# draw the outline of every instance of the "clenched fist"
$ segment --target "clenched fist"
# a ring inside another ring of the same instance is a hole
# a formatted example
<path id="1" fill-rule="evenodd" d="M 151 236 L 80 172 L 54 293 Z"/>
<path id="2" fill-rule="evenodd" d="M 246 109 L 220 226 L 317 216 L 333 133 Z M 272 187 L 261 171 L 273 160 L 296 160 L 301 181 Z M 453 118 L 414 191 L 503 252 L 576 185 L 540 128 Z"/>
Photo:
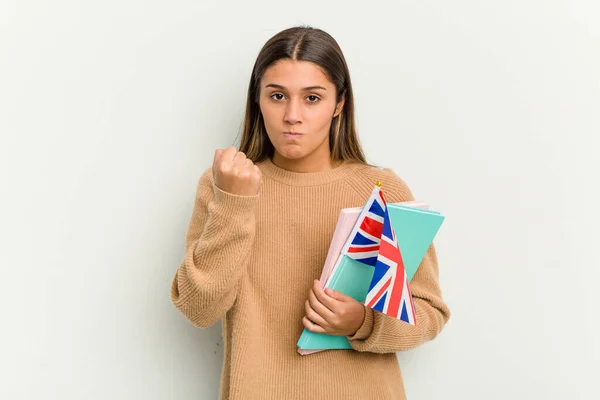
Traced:
<path id="1" fill-rule="evenodd" d="M 224 191 L 235 195 L 246 196 L 253 196 L 258 194 L 262 183 L 262 177 L 260 169 L 242 152 L 237 152 L 236 147 L 229 147 L 224 150 L 216 150 L 212 169 L 214 181 L 218 188 Z"/>

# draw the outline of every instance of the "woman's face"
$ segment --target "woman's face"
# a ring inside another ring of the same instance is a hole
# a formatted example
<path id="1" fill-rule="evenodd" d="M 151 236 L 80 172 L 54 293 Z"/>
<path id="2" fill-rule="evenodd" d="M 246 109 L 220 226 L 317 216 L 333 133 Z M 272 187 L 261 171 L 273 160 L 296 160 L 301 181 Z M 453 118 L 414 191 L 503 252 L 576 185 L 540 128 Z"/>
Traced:
<path id="1" fill-rule="evenodd" d="M 284 59 L 269 67 L 265 72 L 260 84 L 260 106 L 267 133 L 275 149 L 274 161 L 279 159 L 299 161 L 303 159 L 318 160 L 329 160 L 330 153 L 328 137 L 332 120 L 343 108 L 343 100 L 336 104 L 336 91 L 334 85 L 316 64 L 305 61 L 296 61 Z"/>

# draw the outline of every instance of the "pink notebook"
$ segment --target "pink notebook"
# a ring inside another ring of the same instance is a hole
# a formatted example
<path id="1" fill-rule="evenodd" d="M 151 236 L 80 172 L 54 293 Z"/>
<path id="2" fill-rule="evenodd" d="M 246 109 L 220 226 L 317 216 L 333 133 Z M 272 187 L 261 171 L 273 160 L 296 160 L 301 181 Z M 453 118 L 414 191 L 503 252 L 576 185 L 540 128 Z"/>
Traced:
<path id="1" fill-rule="evenodd" d="M 329 280 L 333 275 L 338 257 L 354 226 L 362 210 L 362 207 L 346 208 L 341 210 L 338 219 L 336 226 L 320 279 L 321 285 L 326 286 Z M 393 203 L 401 205 L 424 209 L 430 208 L 427 203 L 419 201 L 412 201 L 410 202 Z M 298 352 L 303 355 L 315 353 L 323 350 L 308 350 L 298 349 Z"/>

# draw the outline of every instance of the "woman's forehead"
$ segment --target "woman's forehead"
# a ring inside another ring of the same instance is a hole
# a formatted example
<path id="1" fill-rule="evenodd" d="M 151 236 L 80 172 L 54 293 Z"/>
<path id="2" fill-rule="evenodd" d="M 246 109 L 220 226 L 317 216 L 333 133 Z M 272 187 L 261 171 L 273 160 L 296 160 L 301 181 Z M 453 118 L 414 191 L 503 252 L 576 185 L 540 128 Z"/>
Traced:
<path id="1" fill-rule="evenodd" d="M 321 68 L 317 64 L 307 61 L 282 60 L 268 67 L 263 76 L 261 84 L 262 88 L 268 85 L 276 85 L 288 90 L 297 90 L 314 89 L 319 86 L 328 89 L 335 88 L 333 84 L 328 78 Z"/>

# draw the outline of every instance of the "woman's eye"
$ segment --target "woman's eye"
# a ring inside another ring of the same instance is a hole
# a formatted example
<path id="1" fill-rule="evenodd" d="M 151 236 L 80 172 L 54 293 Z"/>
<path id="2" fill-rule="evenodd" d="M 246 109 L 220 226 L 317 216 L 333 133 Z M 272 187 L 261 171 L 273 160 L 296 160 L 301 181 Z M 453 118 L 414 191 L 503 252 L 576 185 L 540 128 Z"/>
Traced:
<path id="1" fill-rule="evenodd" d="M 318 96 L 312 95 L 310 95 L 306 98 L 310 101 L 308 102 L 314 103 L 320 100 Z"/>
<path id="2" fill-rule="evenodd" d="M 276 94 L 271 95 L 271 98 L 278 101 L 282 100 L 284 98 L 283 94 L 279 93 L 274 93 Z"/>

